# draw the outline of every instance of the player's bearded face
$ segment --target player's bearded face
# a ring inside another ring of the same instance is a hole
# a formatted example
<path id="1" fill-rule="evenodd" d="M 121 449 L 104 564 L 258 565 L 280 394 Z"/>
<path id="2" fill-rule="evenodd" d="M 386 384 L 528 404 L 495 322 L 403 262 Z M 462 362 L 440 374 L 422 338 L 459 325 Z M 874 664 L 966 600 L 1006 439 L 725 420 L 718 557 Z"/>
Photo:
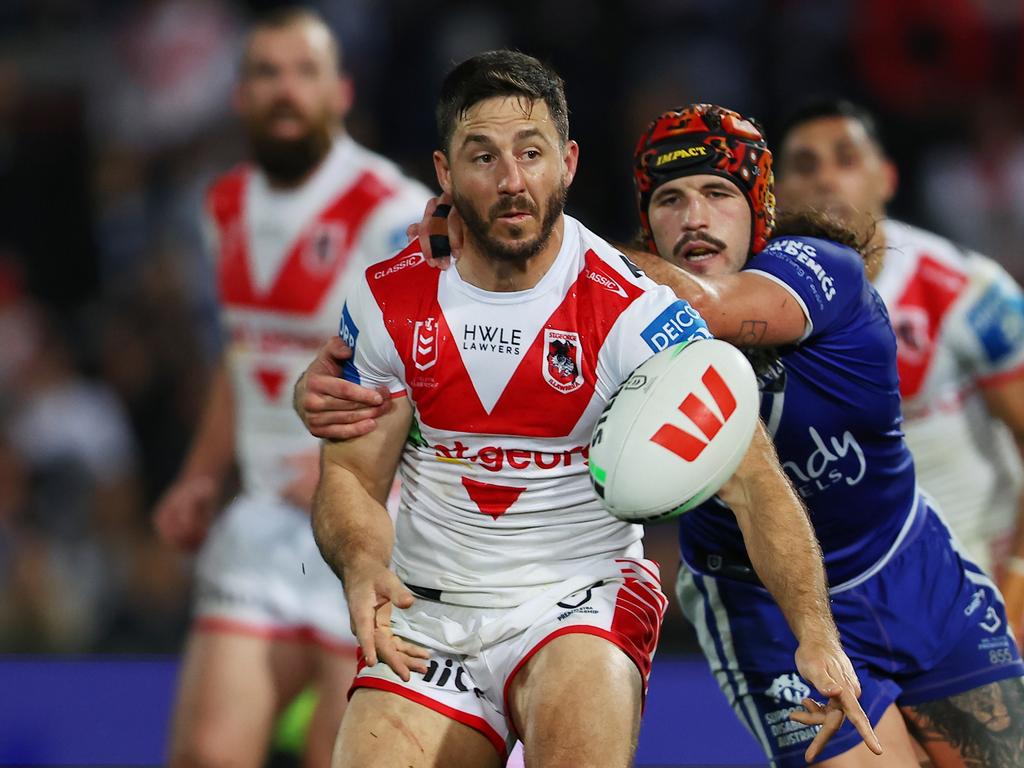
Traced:
<path id="1" fill-rule="evenodd" d="M 283 97 L 274 101 L 262 112 L 251 115 L 246 122 L 247 133 L 253 160 L 271 177 L 286 184 L 299 181 L 321 162 L 331 148 L 332 130 L 335 118 L 325 106 L 318 111 L 304 110 L 290 99 Z M 282 135 L 276 128 L 285 123 L 303 125 L 303 130 Z"/>
<path id="2" fill-rule="evenodd" d="M 453 202 L 466 225 L 470 237 L 479 244 L 483 252 L 500 261 L 522 264 L 541 251 L 550 238 L 554 227 L 564 209 L 567 193 L 567 186 L 564 179 L 560 179 L 557 187 L 540 206 L 525 194 L 503 197 L 485 210 L 480 210 L 469 198 L 453 187 Z M 501 218 L 513 212 L 529 214 L 521 223 L 504 223 Z"/>

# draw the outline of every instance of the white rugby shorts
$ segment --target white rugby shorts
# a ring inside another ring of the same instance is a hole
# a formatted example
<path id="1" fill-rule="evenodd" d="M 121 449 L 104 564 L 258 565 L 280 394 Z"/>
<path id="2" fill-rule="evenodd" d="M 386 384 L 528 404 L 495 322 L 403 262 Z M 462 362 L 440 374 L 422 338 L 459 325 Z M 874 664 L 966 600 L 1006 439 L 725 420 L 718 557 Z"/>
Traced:
<path id="1" fill-rule="evenodd" d="M 658 565 L 649 560 L 622 558 L 599 564 L 514 608 L 472 608 L 418 598 L 411 608 L 393 610 L 392 626 L 396 634 L 431 650 L 428 672 L 411 674 L 410 682 L 404 682 L 383 662 L 367 668 L 361 657 L 350 695 L 358 688 L 378 689 L 400 695 L 477 730 L 487 737 L 504 761 L 515 740 L 508 711 L 507 695 L 516 673 L 538 651 L 555 638 L 574 632 L 602 637 L 622 650 L 636 665 L 646 687 L 663 617 L 668 601 L 661 589 Z"/>
<path id="2" fill-rule="evenodd" d="M 226 508 L 214 523 L 200 552 L 196 573 L 195 628 L 200 631 L 226 631 L 315 644 L 340 653 L 353 653 L 357 643 L 351 632 L 348 611 L 341 583 L 323 560 L 314 540 L 308 512 L 272 499 L 241 495 Z"/>

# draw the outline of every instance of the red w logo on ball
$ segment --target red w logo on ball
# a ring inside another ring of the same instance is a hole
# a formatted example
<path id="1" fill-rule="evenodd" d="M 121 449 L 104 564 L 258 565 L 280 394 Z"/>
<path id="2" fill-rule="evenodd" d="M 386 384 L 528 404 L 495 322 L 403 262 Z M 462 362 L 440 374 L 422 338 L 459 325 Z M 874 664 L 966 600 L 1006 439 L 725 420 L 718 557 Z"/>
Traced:
<path id="1" fill-rule="evenodd" d="M 692 393 L 688 394 L 678 407 L 700 430 L 708 440 L 702 440 L 672 424 L 665 423 L 649 440 L 672 452 L 688 462 L 692 462 L 702 453 L 724 424 L 736 410 L 736 400 L 726 383 L 712 365 L 708 367 L 700 379 L 711 394 L 723 418 L 720 418 L 696 395 Z"/>

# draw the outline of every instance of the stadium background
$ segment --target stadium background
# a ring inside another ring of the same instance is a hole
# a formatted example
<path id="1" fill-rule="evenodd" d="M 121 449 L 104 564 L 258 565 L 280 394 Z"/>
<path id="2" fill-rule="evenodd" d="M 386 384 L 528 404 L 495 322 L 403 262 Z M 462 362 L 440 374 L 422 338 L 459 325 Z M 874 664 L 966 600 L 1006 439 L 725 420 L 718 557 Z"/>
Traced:
<path id="1" fill-rule="evenodd" d="M 187 625 L 190 563 L 157 543 L 149 519 L 154 502 L 176 473 L 198 415 L 204 386 L 219 345 L 208 263 L 200 245 L 197 215 L 204 185 L 245 155 L 229 101 L 241 37 L 251 14 L 281 3 L 216 0 L 5 0 L 0 6 L 0 654 L 0 680 L 28 686 L 31 670 L 54 654 L 177 654 Z M 893 213 L 987 252 L 1024 279 L 1024 3 L 1020 0 L 585 0 L 421 3 L 410 0 L 326 0 L 316 4 L 339 34 L 358 95 L 348 128 L 358 140 L 392 158 L 432 186 L 433 104 L 441 78 L 449 65 L 485 48 L 516 47 L 551 62 L 566 80 L 573 135 L 581 144 L 582 163 L 567 209 L 607 236 L 625 240 L 635 226 L 629 160 L 638 131 L 660 110 L 689 101 L 715 101 L 761 119 L 772 143 L 781 117 L 810 96 L 845 94 L 878 111 L 885 140 L 902 173 Z M 676 608 L 665 628 L 661 658 L 696 650 Z M 653 530 L 654 555 L 667 566 L 673 561 L 672 529 Z"/>

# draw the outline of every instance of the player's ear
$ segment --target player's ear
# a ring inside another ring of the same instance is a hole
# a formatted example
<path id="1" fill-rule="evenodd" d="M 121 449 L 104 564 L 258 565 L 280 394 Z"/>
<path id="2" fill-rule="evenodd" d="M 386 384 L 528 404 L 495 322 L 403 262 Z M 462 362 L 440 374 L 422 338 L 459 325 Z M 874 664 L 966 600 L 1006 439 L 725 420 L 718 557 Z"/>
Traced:
<path id="1" fill-rule="evenodd" d="M 898 187 L 899 175 L 897 167 L 890 159 L 884 158 L 882 166 L 883 182 L 883 203 L 888 204 L 894 197 Z"/>
<path id="2" fill-rule="evenodd" d="M 339 118 L 344 119 L 348 114 L 354 103 L 354 85 L 350 77 L 346 75 L 338 75 L 333 94 L 335 113 Z"/>
<path id="3" fill-rule="evenodd" d="M 563 180 L 566 187 L 570 186 L 575 176 L 578 165 L 579 153 L 579 147 L 577 142 L 569 139 L 566 143 L 563 160 L 564 164 Z"/>
<path id="4" fill-rule="evenodd" d="M 447 194 L 451 195 L 451 176 L 449 162 L 446 153 L 441 150 L 435 150 L 433 153 L 433 160 L 438 183 L 442 190 Z"/>

